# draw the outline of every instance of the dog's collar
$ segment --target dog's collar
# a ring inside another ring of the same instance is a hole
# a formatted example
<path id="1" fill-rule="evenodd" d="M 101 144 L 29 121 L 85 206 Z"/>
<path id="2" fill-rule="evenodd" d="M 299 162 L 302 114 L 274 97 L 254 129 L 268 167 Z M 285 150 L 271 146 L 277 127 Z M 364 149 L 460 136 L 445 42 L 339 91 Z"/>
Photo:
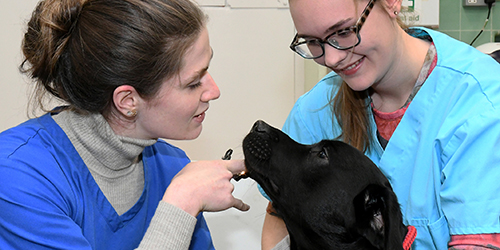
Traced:
<path id="1" fill-rule="evenodd" d="M 410 225 L 409 227 L 408 225 L 408 231 L 406 236 L 403 242 L 403 249 L 406 250 L 410 250 L 413 243 L 417 235 L 417 231 L 415 227 Z"/>

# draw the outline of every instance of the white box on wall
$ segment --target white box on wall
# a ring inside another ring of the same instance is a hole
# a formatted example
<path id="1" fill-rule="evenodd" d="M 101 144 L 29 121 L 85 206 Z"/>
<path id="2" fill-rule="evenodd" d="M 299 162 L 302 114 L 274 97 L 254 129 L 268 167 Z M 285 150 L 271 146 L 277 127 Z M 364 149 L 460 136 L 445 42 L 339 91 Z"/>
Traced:
<path id="1" fill-rule="evenodd" d="M 229 5 L 233 8 L 288 8 L 288 0 L 227 0 Z"/>
<path id="2" fill-rule="evenodd" d="M 217 6 L 221 7 L 225 6 L 225 1 L 227 0 L 196 0 L 196 2 L 198 2 L 200 6 L 206 7 L 213 6 Z"/>
<path id="3" fill-rule="evenodd" d="M 439 26 L 439 0 L 403 0 L 402 3 L 403 9 L 400 15 L 401 19 L 408 25 L 413 26 L 428 26 L 435 27 Z"/>
<path id="4" fill-rule="evenodd" d="M 201 6 L 206 7 L 223 7 L 227 5 L 233 8 L 288 8 L 288 0 L 196 0 Z"/>

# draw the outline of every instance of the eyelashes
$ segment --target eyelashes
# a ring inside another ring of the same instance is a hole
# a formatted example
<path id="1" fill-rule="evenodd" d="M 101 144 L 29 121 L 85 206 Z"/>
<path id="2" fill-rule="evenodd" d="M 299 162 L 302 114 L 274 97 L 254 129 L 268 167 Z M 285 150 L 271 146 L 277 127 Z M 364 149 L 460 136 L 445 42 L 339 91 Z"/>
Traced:
<path id="1" fill-rule="evenodd" d="M 201 81 L 198 81 L 194 83 L 189 85 L 188 86 L 189 89 L 195 89 L 201 86 L 202 85 Z"/>

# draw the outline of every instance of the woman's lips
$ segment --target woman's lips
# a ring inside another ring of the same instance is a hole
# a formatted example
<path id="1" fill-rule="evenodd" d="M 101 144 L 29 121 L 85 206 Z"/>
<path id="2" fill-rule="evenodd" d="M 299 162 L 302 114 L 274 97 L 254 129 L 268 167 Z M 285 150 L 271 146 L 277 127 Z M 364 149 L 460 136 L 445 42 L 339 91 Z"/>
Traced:
<path id="1" fill-rule="evenodd" d="M 205 112 L 202 113 L 193 117 L 194 120 L 200 123 L 203 122 L 203 121 L 205 117 Z"/>
<path id="2" fill-rule="evenodd" d="M 204 119 L 206 115 L 206 111 L 209 109 L 207 107 L 207 109 L 203 111 L 203 112 L 199 114 L 194 116 L 193 119 L 198 122 L 200 123 L 203 122 Z"/>
<path id="3" fill-rule="evenodd" d="M 362 57 L 362 58 L 346 67 L 340 70 L 342 74 L 347 75 L 352 75 L 356 73 L 359 69 L 361 64 L 364 59 L 364 57 Z"/>

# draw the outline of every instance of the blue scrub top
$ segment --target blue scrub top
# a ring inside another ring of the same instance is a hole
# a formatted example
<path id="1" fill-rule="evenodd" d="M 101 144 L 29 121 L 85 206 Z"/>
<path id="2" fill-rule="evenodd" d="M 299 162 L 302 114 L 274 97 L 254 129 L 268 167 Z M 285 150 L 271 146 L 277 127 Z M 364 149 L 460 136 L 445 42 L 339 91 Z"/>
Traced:
<path id="1" fill-rule="evenodd" d="M 39 118 L 33 119 L 0 134 L 0 249 L 100 249 L 104 250 L 115 249 L 120 250 L 137 248 L 142 239 L 171 179 L 190 161 L 182 150 L 160 140 L 155 144 L 144 149 L 143 155 L 145 186 L 141 197 L 131 209 L 120 216 L 115 211 L 97 185 L 87 167 L 63 131 L 48 114 Z M 200 212 L 189 249 L 214 249 L 206 221 Z"/>
<path id="2" fill-rule="evenodd" d="M 418 234 L 414 245 L 414 249 L 436 249 L 445 250 L 452 234 L 500 233 L 500 65 L 490 57 L 463 43 L 438 32 L 423 28 L 418 28 L 431 36 L 437 50 L 437 64 L 409 106 L 405 114 L 384 150 L 378 142 L 376 134 L 376 125 L 370 108 L 367 109 L 371 118 L 373 149 L 365 154 L 376 163 L 390 181 L 400 202 L 405 224 L 416 226 Z M 332 71 L 311 90 L 298 99 L 282 130 L 302 144 L 312 144 L 324 139 L 336 139 L 340 131 L 328 103 L 332 99 L 343 80 Z"/>

